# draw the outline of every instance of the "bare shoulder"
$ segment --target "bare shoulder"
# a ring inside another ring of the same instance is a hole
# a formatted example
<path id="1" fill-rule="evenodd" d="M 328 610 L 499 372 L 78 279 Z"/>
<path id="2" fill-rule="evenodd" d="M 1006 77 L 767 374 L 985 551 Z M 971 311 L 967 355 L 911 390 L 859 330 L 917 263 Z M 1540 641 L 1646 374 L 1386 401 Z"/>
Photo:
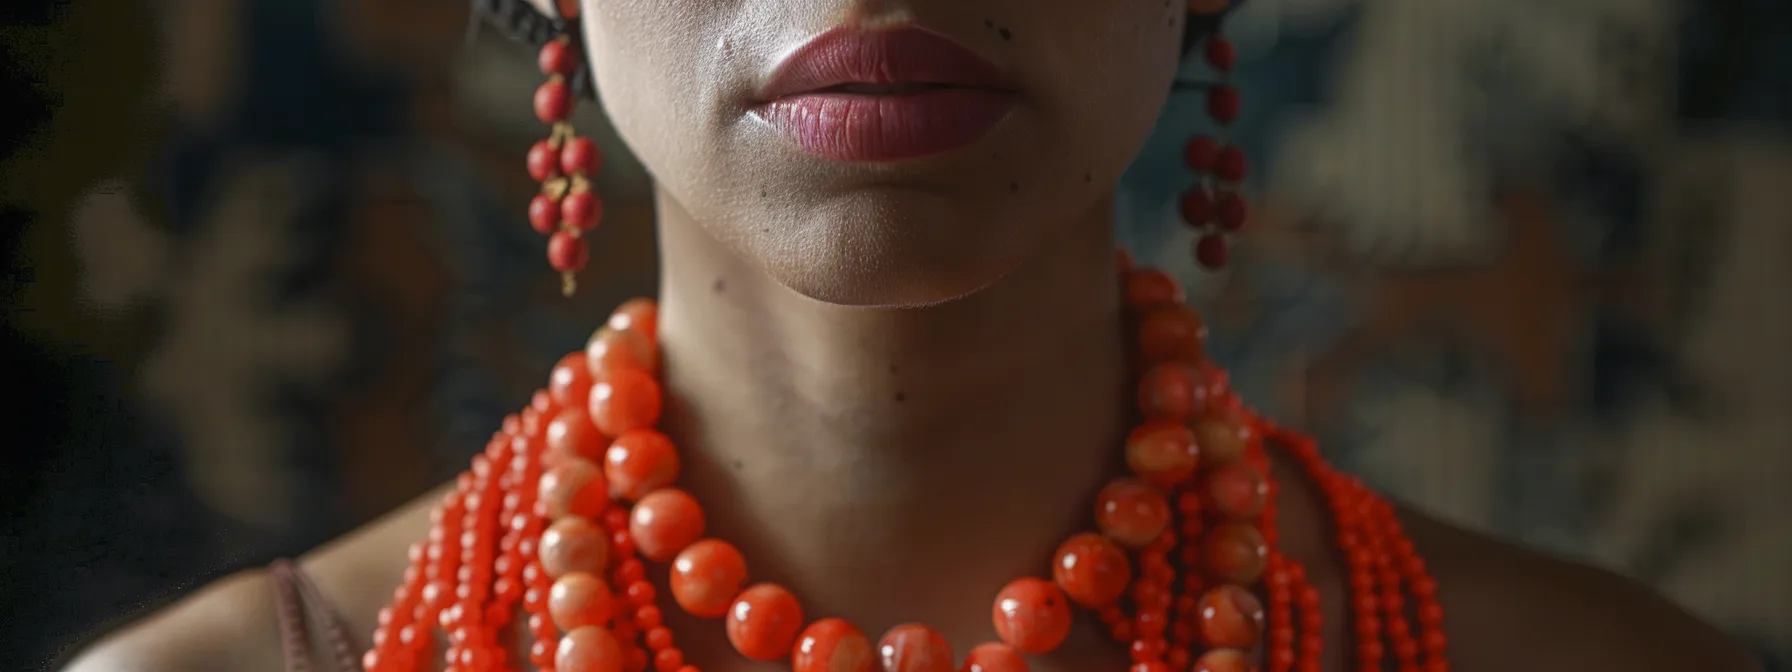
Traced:
<path id="1" fill-rule="evenodd" d="M 1438 579 L 1448 619 L 1446 625 L 1459 670 L 1525 669 L 1540 672 L 1603 670 L 1639 672 L 1698 670 L 1709 672 L 1758 672 L 1761 668 L 1739 644 L 1640 583 L 1608 571 L 1531 551 L 1404 510 L 1401 518 Z"/>
<path id="2" fill-rule="evenodd" d="M 70 660 L 65 672 L 258 671 L 284 669 L 282 643 L 273 583 L 267 571 L 257 568 L 233 574 L 205 586 L 174 603 L 99 639 Z M 301 557 L 299 564 L 356 634 L 371 632 L 376 613 L 405 569 L 407 545 L 427 533 L 429 507 L 440 498 L 439 490 L 423 496 Z"/>
<path id="3" fill-rule="evenodd" d="M 156 672 L 184 670 L 258 670 L 279 669 L 279 633 L 272 589 L 264 570 L 251 570 L 233 574 L 206 586 L 179 601 L 100 639 L 74 658 L 65 669 L 69 672 Z"/>

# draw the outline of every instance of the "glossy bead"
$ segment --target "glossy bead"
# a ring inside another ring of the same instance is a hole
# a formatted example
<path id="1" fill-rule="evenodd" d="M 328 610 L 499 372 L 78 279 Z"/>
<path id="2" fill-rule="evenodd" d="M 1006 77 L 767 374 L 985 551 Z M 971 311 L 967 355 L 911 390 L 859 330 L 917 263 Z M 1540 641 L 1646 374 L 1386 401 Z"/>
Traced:
<path id="1" fill-rule="evenodd" d="M 1268 500 L 1269 491 L 1268 482 L 1256 467 L 1242 462 L 1235 462 L 1215 469 L 1207 475 L 1204 492 L 1210 510 L 1232 521 L 1247 521 L 1255 519 L 1263 510 Z"/>
<path id="2" fill-rule="evenodd" d="M 543 45 L 538 53 L 538 67 L 544 75 L 553 75 L 570 76 L 575 68 L 577 63 L 576 56 L 568 41 L 558 40 L 552 40 Z"/>
<path id="3" fill-rule="evenodd" d="M 1232 69 L 1236 62 L 1236 50 L 1230 41 L 1220 35 L 1209 35 L 1206 40 L 1204 46 L 1204 56 L 1209 65 L 1220 71 L 1227 71 Z"/>
<path id="4" fill-rule="evenodd" d="M 1248 219 L 1249 211 L 1248 205 L 1242 197 L 1233 191 L 1222 194 L 1215 206 L 1215 220 L 1222 230 L 1229 232 L 1236 232 L 1242 229 Z"/>
<path id="5" fill-rule="evenodd" d="M 547 140 L 536 141 L 529 151 L 526 158 L 527 168 L 532 178 L 539 182 L 544 182 L 560 176 L 559 153 L 552 143 Z"/>
<path id="6" fill-rule="evenodd" d="M 1183 193 L 1179 205 L 1179 209 L 1183 222 L 1187 225 L 1198 229 L 1205 226 L 1213 219 L 1215 203 L 1211 193 L 1205 188 L 1197 186 Z"/>
<path id="7" fill-rule="evenodd" d="M 554 624 L 566 633 L 585 626 L 603 626 L 608 623 L 613 609 L 613 596 L 607 583 L 594 573 L 582 572 L 569 572 L 555 580 L 548 594 L 548 609 Z"/>
<path id="8" fill-rule="evenodd" d="M 1138 387 L 1138 410 L 1145 419 L 1181 422 L 1195 414 L 1197 407 L 1196 387 L 1191 379 L 1186 366 L 1179 362 L 1169 361 L 1150 366 L 1140 377 Z"/>
<path id="9" fill-rule="evenodd" d="M 1126 590 L 1131 581 L 1131 565 L 1123 550 L 1107 537 L 1092 533 L 1081 533 L 1070 538 L 1057 549 L 1052 569 L 1054 581 L 1069 599 L 1084 607 L 1099 608 L 1113 604 Z"/>
<path id="10" fill-rule="evenodd" d="M 792 672 L 872 672 L 874 663 L 873 653 L 867 637 L 850 623 L 838 618 L 824 618 L 815 622 L 802 631 L 798 638 L 792 654 Z"/>
<path id="11" fill-rule="evenodd" d="M 702 508 L 693 497 L 684 491 L 672 488 L 664 488 L 647 494 L 632 509 L 629 530 L 639 552 L 645 557 L 656 562 L 669 562 L 691 544 L 702 538 L 706 525 L 706 519 Z"/>
<path id="12" fill-rule="evenodd" d="M 551 468 L 540 478 L 538 488 L 538 501 L 541 505 L 543 514 L 552 519 L 558 519 L 569 515 L 594 518 L 601 514 L 609 503 L 609 487 L 603 476 L 601 467 L 589 460 L 578 457 L 568 457 Z"/>
<path id="13" fill-rule="evenodd" d="M 761 583 L 743 590 L 730 607 L 725 622 L 725 630 L 730 642 L 738 652 L 750 659 L 769 662 L 790 655 L 804 620 L 802 607 L 795 597 L 783 587 L 775 584 Z"/>
<path id="14" fill-rule="evenodd" d="M 608 373 L 595 381 L 591 389 L 588 411 L 599 430 L 610 436 L 619 436 L 625 432 L 652 427 L 658 421 L 661 410 L 661 391 L 659 385 L 648 372 L 632 369 L 619 369 Z"/>
<path id="15" fill-rule="evenodd" d="M 552 79 L 542 84 L 537 88 L 533 100 L 534 111 L 541 121 L 551 124 L 565 120 L 571 111 L 572 103 L 570 92 L 564 81 L 559 79 Z"/>
<path id="16" fill-rule="evenodd" d="M 1203 419 L 1195 425 L 1195 434 L 1204 463 L 1210 467 L 1233 463 L 1242 457 L 1247 446 L 1245 435 L 1241 428 L 1229 419 L 1221 418 Z"/>
<path id="17" fill-rule="evenodd" d="M 589 372 L 584 353 L 576 352 L 562 357 L 556 364 L 550 374 L 547 390 L 552 399 L 563 408 L 584 408 L 594 380 Z"/>
<path id="18" fill-rule="evenodd" d="M 624 668 L 624 657 L 622 645 L 608 630 L 593 626 L 586 626 L 568 632 L 561 638 L 554 657 L 554 672 L 622 672 Z"/>
<path id="19" fill-rule="evenodd" d="M 1228 242 L 1222 234 L 1208 234 L 1200 237 L 1195 246 L 1195 256 L 1198 263 L 1209 270 L 1215 270 L 1226 266 L 1229 258 Z"/>
<path id="20" fill-rule="evenodd" d="M 894 627 L 881 638 L 878 647 L 879 672 L 953 672 L 956 662 L 949 645 L 941 634 L 929 627 L 917 624 L 907 624 Z"/>
<path id="21" fill-rule="evenodd" d="M 1098 495 L 1096 509 L 1096 522 L 1102 532 L 1123 546 L 1136 549 L 1143 548 L 1153 542 L 1168 525 L 1170 518 L 1170 507 L 1162 491 L 1141 481 L 1130 479 L 1118 479 L 1105 486 Z"/>
<path id="22" fill-rule="evenodd" d="M 658 355 L 654 344 L 638 331 L 610 329 L 606 327 L 598 330 L 587 343 L 586 352 L 588 365 L 594 376 L 601 376 L 618 369 L 629 368 L 652 371 L 657 368 Z"/>
<path id="23" fill-rule="evenodd" d="M 1186 166 L 1197 173 L 1204 173 L 1212 170 L 1217 159 L 1219 145 L 1212 137 L 1204 136 L 1197 136 L 1192 138 L 1185 144 L 1183 158 Z"/>
<path id="24" fill-rule="evenodd" d="M 538 551 L 541 568 L 550 577 L 559 577 L 571 572 L 579 571 L 595 573 L 602 572 L 607 565 L 609 550 L 608 535 L 602 528 L 583 518 L 567 517 L 555 522 L 542 533 Z"/>
<path id="25" fill-rule="evenodd" d="M 561 219 L 565 224 L 581 230 L 592 230 L 601 222 L 603 210 L 602 200 L 594 193 L 588 190 L 575 189 L 561 200 Z"/>
<path id="26" fill-rule="evenodd" d="M 997 642 L 988 642 L 975 646 L 967 656 L 958 672 L 1029 672 L 1029 666 L 1024 657 L 1011 646 Z"/>
<path id="27" fill-rule="evenodd" d="M 559 201 L 545 194 L 539 194 L 531 199 L 528 211 L 528 217 L 532 229 L 543 235 L 550 235 L 558 229 L 561 219 L 561 206 Z"/>
<path id="28" fill-rule="evenodd" d="M 1198 452 L 1194 432 L 1183 424 L 1172 421 L 1150 421 L 1134 429 L 1125 444 L 1125 459 L 1132 472 L 1147 483 L 1165 488 L 1175 486 L 1190 478 L 1197 468 Z"/>
<path id="29" fill-rule="evenodd" d="M 560 170 L 567 175 L 577 175 L 588 176 L 595 175 L 599 170 L 601 155 L 594 141 L 587 137 L 580 136 L 569 139 L 561 149 L 558 156 Z"/>
<path id="30" fill-rule="evenodd" d="M 1232 182 L 1236 182 L 1244 179 L 1248 168 L 1247 160 L 1242 150 L 1234 145 L 1222 148 L 1217 158 L 1215 173 L 1220 179 Z"/>
<path id="31" fill-rule="evenodd" d="M 657 342 L 658 311 L 656 303 L 650 299 L 638 298 L 623 303 L 611 314 L 606 323 L 611 329 L 634 331 L 646 336 L 649 341 Z"/>
<path id="32" fill-rule="evenodd" d="M 675 601 L 690 614 L 706 618 L 717 618 L 725 615 L 747 579 L 747 568 L 743 555 L 730 543 L 715 539 L 705 539 L 692 544 L 679 553 L 672 563 L 669 586 Z"/>
<path id="33" fill-rule="evenodd" d="M 1211 579 L 1241 585 L 1253 585 L 1262 575 L 1265 569 L 1268 549 L 1260 532 L 1252 525 L 1237 523 L 1223 523 L 1210 529 L 1202 543 L 1202 568 Z"/>
<path id="34" fill-rule="evenodd" d="M 997 593 L 992 610 L 992 618 L 997 634 L 1004 642 L 1025 653 L 1042 654 L 1055 650 L 1069 634 L 1073 622 L 1068 600 L 1055 584 L 1041 579 L 1028 577 L 1014 580 Z"/>
<path id="35" fill-rule="evenodd" d="M 1241 110 L 1241 98 L 1237 89 L 1229 85 L 1220 84 L 1210 87 L 1207 92 L 1207 107 L 1209 115 L 1217 121 L 1224 123 L 1231 122 L 1237 118 Z"/>
<path id="36" fill-rule="evenodd" d="M 569 407 L 557 412 L 547 424 L 544 434 L 544 441 L 547 451 L 555 462 L 565 459 L 580 459 L 593 462 L 600 462 L 609 443 L 609 438 L 602 434 L 591 421 L 588 413 L 581 407 Z"/>
<path id="37" fill-rule="evenodd" d="M 638 429 L 619 435 L 606 452 L 604 466 L 605 476 L 610 485 L 612 497 L 637 500 L 650 492 L 671 485 L 680 473 L 680 462 L 675 448 L 669 438 L 654 429 Z"/>
<path id="38" fill-rule="evenodd" d="M 1198 314 L 1181 305 L 1170 304 L 1152 309 L 1141 318 L 1138 325 L 1137 341 L 1138 355 L 1145 361 L 1151 363 L 1176 360 L 1192 362 L 1200 360 L 1203 356 L 1206 327 Z"/>
<path id="39" fill-rule="evenodd" d="M 1190 672 L 1252 672 L 1252 667 L 1248 654 L 1236 649 L 1213 649 L 1200 656 L 1194 663 Z"/>
<path id="40" fill-rule="evenodd" d="M 589 260 L 589 246 L 582 238 L 570 231 L 561 230 L 553 233 L 549 239 L 547 254 L 551 267 L 560 272 L 575 272 L 583 269 Z"/>
<path id="41" fill-rule="evenodd" d="M 1202 643 L 1211 648 L 1233 648 L 1249 651 L 1258 642 L 1265 624 L 1265 616 L 1261 602 L 1248 590 L 1237 585 L 1225 584 L 1209 590 L 1201 596 L 1196 606 L 1199 635 Z"/>
<path id="42" fill-rule="evenodd" d="M 1127 307 L 1135 311 L 1141 311 L 1169 303 L 1180 303 L 1183 299 L 1183 294 L 1179 285 L 1168 274 L 1156 269 L 1140 269 L 1126 275 L 1124 300 Z"/>

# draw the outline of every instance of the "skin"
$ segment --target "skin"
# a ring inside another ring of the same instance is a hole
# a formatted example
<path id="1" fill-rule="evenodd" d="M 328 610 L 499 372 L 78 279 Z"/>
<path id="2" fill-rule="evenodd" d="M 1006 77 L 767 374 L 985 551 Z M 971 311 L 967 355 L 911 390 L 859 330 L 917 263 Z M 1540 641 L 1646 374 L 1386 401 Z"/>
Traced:
<path id="1" fill-rule="evenodd" d="M 669 405 L 663 425 L 686 455 L 684 487 L 709 504 L 710 533 L 737 542 L 757 579 L 781 581 L 801 597 L 809 614 L 845 617 L 872 632 L 916 620 L 940 628 L 959 652 L 991 637 L 988 596 L 1015 576 L 1037 574 L 1059 540 L 1088 524 L 1087 496 L 1112 474 L 1128 398 L 1109 216 L 1114 185 L 1166 97 L 1177 59 L 1184 7 L 1159 0 L 786 0 L 746 1 L 585 0 L 587 43 L 608 114 L 656 178 L 663 262 L 661 327 Z M 1022 94 L 1017 112 L 978 144 L 946 155 L 894 165 L 846 166 L 803 155 L 745 114 L 755 88 L 784 52 L 835 24 L 874 26 L 911 20 L 954 37 L 1005 69 Z M 1534 555 L 1407 513 L 1407 528 L 1441 582 L 1457 671 L 1701 670 L 1727 672 L 1753 669 L 1733 643 L 1647 591 L 1616 576 Z M 103 639 L 67 668 L 80 672 L 279 669 L 281 653 L 267 578 L 252 570 L 232 576 Z M 405 545 L 424 536 L 431 495 L 302 559 L 358 633 L 366 633 L 403 569 Z M 1312 568 L 1328 607 L 1329 670 L 1344 670 L 1343 585 L 1319 508 L 1306 484 L 1290 478 L 1281 492 L 1286 551 Z M 730 651 L 716 623 L 681 620 L 666 610 L 690 661 L 712 671 L 778 669 L 749 663 Z M 1035 671 L 1118 669 L 1126 654 L 1084 624 L 1058 654 L 1034 661 Z"/>

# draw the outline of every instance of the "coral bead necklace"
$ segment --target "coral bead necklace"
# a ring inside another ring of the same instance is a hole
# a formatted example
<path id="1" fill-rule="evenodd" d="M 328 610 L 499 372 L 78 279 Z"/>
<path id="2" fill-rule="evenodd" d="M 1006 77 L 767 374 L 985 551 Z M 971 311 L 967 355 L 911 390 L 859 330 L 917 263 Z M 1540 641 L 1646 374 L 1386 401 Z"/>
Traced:
<path id="1" fill-rule="evenodd" d="M 564 357 L 526 409 L 505 419 L 501 429 L 432 513 L 429 536 L 409 549 L 410 565 L 379 621 L 363 663 L 366 672 L 421 671 L 438 631 L 447 637 L 446 671 L 501 672 L 522 668 L 501 643 L 519 602 L 532 641 L 526 663 L 557 672 L 696 672 L 661 617 L 667 607 L 721 622 L 729 642 L 746 659 L 788 662 L 794 672 L 1025 672 L 1029 656 L 1049 655 L 1069 636 L 1075 609 L 1090 610 L 1131 656 L 1118 655 L 1113 669 L 1135 672 L 1247 672 L 1319 672 L 1324 644 L 1318 594 L 1301 563 L 1280 553 L 1269 447 L 1283 449 L 1323 496 L 1348 576 L 1352 669 L 1448 672 L 1436 586 L 1386 501 L 1324 462 L 1311 439 L 1274 426 L 1245 408 L 1204 353 L 1202 324 L 1167 274 L 1133 267 L 1123 254 L 1121 280 L 1137 368 L 1139 423 L 1123 443 L 1129 473 L 1096 492 L 1093 529 L 1066 538 L 1039 576 L 1017 578 L 995 592 L 990 613 L 997 638 L 957 657 L 939 632 L 923 624 L 899 624 L 875 638 L 838 617 L 809 620 L 799 599 L 783 585 L 752 581 L 747 560 L 728 540 L 707 537 L 704 506 L 677 485 L 681 462 L 673 441 L 655 429 L 661 407 L 654 303 L 639 299 L 623 304 L 583 350 Z M 649 563 L 666 567 L 670 596 L 661 596 L 647 577 Z"/>

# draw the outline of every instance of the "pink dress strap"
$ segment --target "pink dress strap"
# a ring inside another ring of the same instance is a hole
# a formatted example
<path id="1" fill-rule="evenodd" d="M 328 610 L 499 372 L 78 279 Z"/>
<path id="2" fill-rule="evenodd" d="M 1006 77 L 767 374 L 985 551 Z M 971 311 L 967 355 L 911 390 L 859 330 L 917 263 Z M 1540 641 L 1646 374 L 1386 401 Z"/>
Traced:
<path id="1" fill-rule="evenodd" d="M 347 621 L 296 563 L 282 557 L 268 566 L 275 593 L 277 616 L 282 637 L 283 655 L 287 672 L 324 672 L 314 666 L 310 625 L 315 622 L 322 625 L 333 672 L 358 672 L 360 665 L 356 647 L 348 633 Z"/>

